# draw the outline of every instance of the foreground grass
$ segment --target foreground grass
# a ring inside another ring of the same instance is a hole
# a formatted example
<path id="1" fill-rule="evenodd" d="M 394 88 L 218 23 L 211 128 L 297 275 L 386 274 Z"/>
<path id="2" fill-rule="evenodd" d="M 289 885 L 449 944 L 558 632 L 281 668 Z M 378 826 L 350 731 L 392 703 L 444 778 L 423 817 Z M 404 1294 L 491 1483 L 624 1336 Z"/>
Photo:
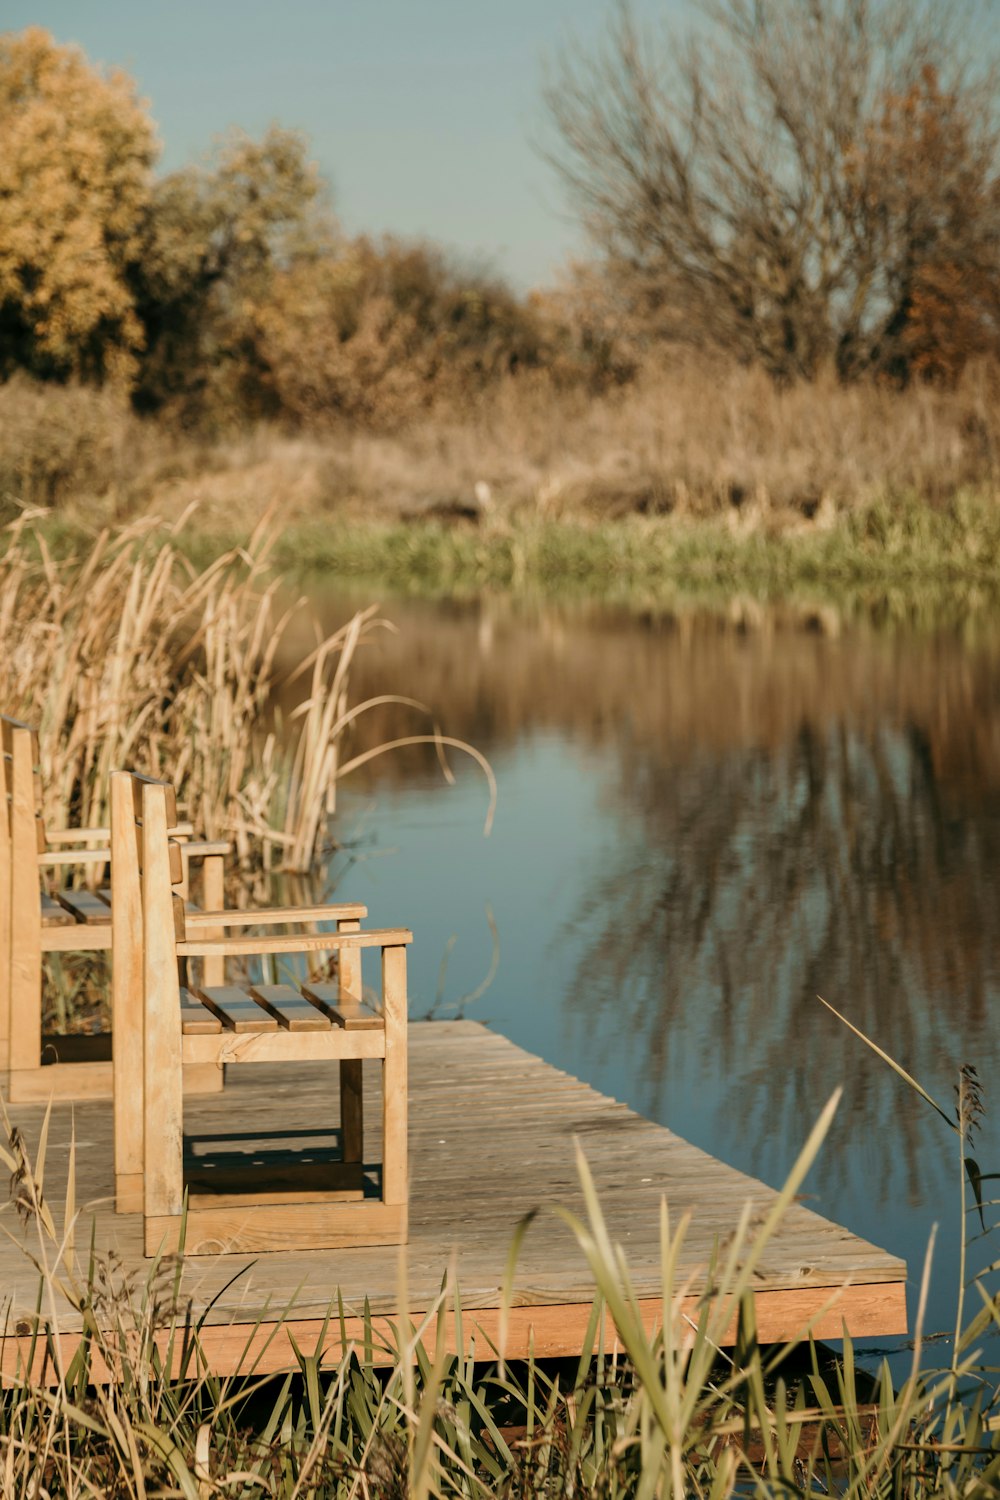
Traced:
<path id="1" fill-rule="evenodd" d="M 17 1323 L 16 1360 L 8 1344 L 0 1400 L 0 1480 L 3 1496 L 182 1496 L 194 1500 L 223 1496 L 353 1497 L 508 1496 L 702 1497 L 725 1500 L 731 1495 L 871 1497 L 994 1496 L 1000 1472 L 999 1392 L 979 1349 L 982 1339 L 1000 1320 L 1000 1304 L 982 1289 L 969 1323 L 960 1326 L 947 1369 L 922 1368 L 919 1311 L 912 1371 L 897 1385 L 885 1363 L 873 1379 L 860 1380 L 850 1339 L 834 1366 L 822 1365 L 805 1326 L 789 1347 L 764 1349 L 755 1338 L 752 1289 L 762 1258 L 820 1149 L 838 1100 L 827 1104 L 763 1222 L 751 1225 L 749 1210 L 702 1272 L 709 1294 L 690 1317 L 678 1273 L 688 1224 L 661 1208 L 662 1318 L 652 1332 L 645 1326 L 623 1249 L 612 1241 L 584 1159 L 577 1157 L 586 1210 L 582 1219 L 554 1206 L 587 1259 L 597 1291 L 579 1363 L 558 1369 L 532 1358 L 514 1367 L 482 1342 L 450 1272 L 443 1273 L 440 1301 L 417 1326 L 402 1316 L 383 1344 L 366 1316 L 366 1335 L 352 1348 L 337 1330 L 345 1310 L 335 1301 L 325 1335 L 314 1349 L 296 1349 L 296 1368 L 279 1378 L 261 1373 L 250 1350 L 235 1377 L 214 1376 L 201 1353 L 201 1325 L 181 1291 L 182 1261 L 161 1262 L 135 1274 L 94 1250 L 80 1260 L 72 1151 L 66 1199 L 61 1212 L 43 1191 L 48 1119 L 34 1155 L 6 1117 L 0 1159 L 11 1174 L 11 1200 L 26 1228 L 23 1242 L 40 1275 L 37 1311 Z M 74 1352 L 58 1337 L 67 1309 L 84 1330 Z M 461 1353 L 447 1351 L 443 1311 L 454 1317 Z M 976 1110 L 960 1104 L 955 1128 L 966 1138 Z M 506 1278 L 509 1297 L 520 1235 L 514 1241 Z M 617 1330 L 613 1349 L 603 1334 L 606 1313 Z M 724 1350 L 735 1321 L 739 1335 L 731 1353 Z"/>

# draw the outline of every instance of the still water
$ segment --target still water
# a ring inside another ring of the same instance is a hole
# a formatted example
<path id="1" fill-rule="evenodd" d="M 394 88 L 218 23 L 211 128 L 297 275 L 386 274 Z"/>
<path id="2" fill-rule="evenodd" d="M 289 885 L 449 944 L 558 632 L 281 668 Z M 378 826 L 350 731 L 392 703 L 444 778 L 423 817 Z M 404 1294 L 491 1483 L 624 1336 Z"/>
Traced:
<path id="1" fill-rule="evenodd" d="M 954 1318 L 960 1192 L 956 1136 L 816 1000 L 822 994 L 951 1108 L 960 1065 L 974 1063 L 985 1086 L 987 1114 L 974 1150 L 983 1171 L 1000 1170 L 1000 1098 L 996 1097 L 1000 971 L 1000 621 L 920 631 L 806 610 L 647 614 L 490 600 L 463 605 L 391 602 L 382 610 L 398 629 L 367 646 L 352 677 L 353 698 L 403 692 L 429 705 L 445 733 L 468 739 L 490 758 L 500 790 L 493 831 L 484 838 L 487 786 L 472 761 L 450 753 L 457 784 L 446 785 L 432 751 L 409 750 L 376 761 L 366 782 L 345 781 L 336 829 L 347 844 L 330 866 L 339 896 L 365 900 L 375 923 L 411 925 L 411 1014 L 473 1017 L 745 1171 L 779 1185 L 830 1091 L 845 1086 L 837 1121 L 808 1184 L 812 1207 L 908 1260 L 912 1311 L 930 1228 L 940 1223 L 927 1328 L 945 1331 Z M 369 716 L 368 743 L 426 727 L 414 713 L 385 706 Z M 344 618 L 343 599 L 317 599 L 328 623 Z M 1000 1255 L 1000 1242 L 974 1246 L 978 1265 Z"/>

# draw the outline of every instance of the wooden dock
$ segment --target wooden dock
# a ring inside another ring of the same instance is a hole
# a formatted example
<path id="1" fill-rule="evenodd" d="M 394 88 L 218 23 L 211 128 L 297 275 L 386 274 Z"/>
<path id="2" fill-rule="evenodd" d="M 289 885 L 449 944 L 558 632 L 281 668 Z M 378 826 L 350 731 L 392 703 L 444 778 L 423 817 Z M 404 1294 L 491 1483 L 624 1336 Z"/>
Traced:
<path id="1" fill-rule="evenodd" d="M 660 1320 L 659 1199 L 665 1194 L 674 1220 L 687 1208 L 694 1212 L 680 1273 L 694 1275 L 693 1292 L 714 1242 L 729 1237 L 747 1200 L 760 1212 L 774 1199 L 773 1191 L 474 1022 L 419 1023 L 409 1027 L 411 1199 L 405 1285 L 414 1318 L 434 1306 L 453 1255 L 461 1294 L 463 1345 L 473 1337 L 484 1359 L 499 1336 L 501 1291 L 511 1240 L 520 1218 L 538 1206 L 558 1202 L 582 1212 L 573 1142 L 583 1145 L 612 1235 L 623 1244 L 649 1326 Z M 256 1358 L 257 1371 L 295 1368 L 288 1331 L 302 1349 L 324 1348 L 333 1359 L 341 1343 L 341 1321 L 326 1316 L 341 1291 L 348 1340 L 359 1340 L 366 1297 L 378 1328 L 390 1332 L 402 1284 L 398 1249 L 367 1248 L 241 1257 L 191 1257 L 185 1262 L 183 1288 L 196 1313 L 210 1306 L 202 1344 L 214 1369 L 226 1374 Z M 765 1254 L 755 1288 L 760 1338 L 771 1343 L 793 1335 L 838 1292 L 835 1302 L 814 1328 L 817 1337 L 840 1337 L 844 1321 L 854 1336 L 905 1333 L 905 1263 L 796 1203 Z M 323 1115 L 333 1121 L 337 1069 L 310 1063 L 299 1068 L 265 1066 L 230 1069 L 224 1093 L 187 1100 L 185 1123 L 196 1153 L 271 1149 L 290 1133 L 322 1153 Z M 507 1356 L 579 1354 L 592 1305 L 594 1283 L 569 1231 L 554 1214 L 540 1213 L 527 1231 L 518 1260 L 505 1349 Z M 46 1196 L 57 1212 L 64 1193 L 72 1119 L 76 1130 L 76 1201 L 96 1215 L 96 1245 L 119 1256 L 125 1269 L 143 1270 L 141 1220 L 114 1215 L 110 1104 L 99 1101 L 54 1105 L 45 1176 Z M 0 1281 L 10 1330 L 36 1307 L 37 1275 L 22 1251 L 3 1237 L 0 1241 Z M 44 1111 L 31 1104 L 10 1111 L 34 1149 Z M 13 1372 L 18 1340 L 8 1338 L 0 1349 L 0 1373 Z M 78 1325 L 69 1309 L 58 1319 L 65 1346 L 74 1346 Z M 373 1075 L 368 1121 L 378 1121 Z M 85 1249 L 90 1227 L 81 1226 L 77 1242 Z M 448 1313 L 448 1339 L 454 1348 L 457 1334 Z M 7 1208 L 7 1228 L 16 1233 L 13 1211 Z"/>

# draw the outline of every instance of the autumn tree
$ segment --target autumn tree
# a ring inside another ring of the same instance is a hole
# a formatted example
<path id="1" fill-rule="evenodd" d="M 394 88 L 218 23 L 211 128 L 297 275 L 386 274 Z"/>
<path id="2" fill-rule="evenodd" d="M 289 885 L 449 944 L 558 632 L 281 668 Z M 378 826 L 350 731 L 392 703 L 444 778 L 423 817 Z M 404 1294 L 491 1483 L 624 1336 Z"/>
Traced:
<path id="1" fill-rule="evenodd" d="M 57 45 L 45 30 L 34 28 L 0 38 L 0 379 L 20 367 L 39 377 L 129 380 L 144 337 L 130 280 L 140 249 L 140 228 L 150 197 L 156 144 L 152 125 L 130 79 L 120 71 L 103 72 L 91 66 L 76 47 Z"/>
<path id="2" fill-rule="evenodd" d="M 960 343 L 970 351 L 996 340 L 1000 258 L 1000 125 L 994 76 L 986 66 L 970 67 L 960 55 L 953 10 L 907 0 L 708 0 L 706 26 L 685 36 L 642 28 L 623 0 L 603 48 L 593 53 L 571 48 L 559 60 L 545 92 L 554 138 L 549 152 L 605 268 L 607 283 L 649 335 L 711 346 L 763 365 L 780 381 L 809 376 L 830 362 L 846 377 L 874 369 L 904 380 L 915 374 L 954 373 Z M 940 361 L 932 346 L 949 327 L 950 353 Z"/>
<path id="3" fill-rule="evenodd" d="M 866 154 L 875 154 L 884 164 L 877 196 L 868 185 L 859 187 L 874 225 L 879 262 L 884 269 L 885 315 L 874 323 L 869 359 L 878 369 L 904 383 L 913 378 L 953 380 L 970 357 L 1000 348 L 1000 195 L 993 135 L 978 130 L 958 92 L 943 90 L 936 67 L 929 64 L 903 94 L 888 93 L 866 144 Z"/>
<path id="4" fill-rule="evenodd" d="M 202 161 L 156 178 L 154 131 L 127 75 L 92 68 L 78 48 L 58 45 L 41 29 L 0 36 L 0 381 L 19 371 L 40 379 L 115 384 L 142 411 L 215 428 L 265 416 L 300 423 L 343 417 L 382 424 L 398 422 L 443 396 L 467 396 L 502 374 L 540 365 L 580 379 L 583 364 L 556 318 L 477 267 L 464 267 L 432 244 L 346 238 L 335 221 L 322 180 L 301 134 L 274 126 L 257 140 L 234 130 Z"/>
<path id="5" fill-rule="evenodd" d="M 137 309 L 144 328 L 145 350 L 136 389 L 136 404 L 143 410 L 170 408 L 182 415 L 196 415 L 207 406 L 252 409 L 260 394 L 261 357 L 258 350 L 255 310 L 268 298 L 274 276 L 301 256 L 332 253 L 337 237 L 319 173 L 309 159 L 300 133 L 272 126 L 258 142 L 234 130 L 206 161 L 175 171 L 158 181 L 148 204 L 141 233 L 142 253 L 133 281 Z"/>
<path id="6" fill-rule="evenodd" d="M 256 348 L 276 412 L 305 423 L 343 417 L 376 425 L 393 425 L 442 398 L 468 397 L 499 376 L 553 362 L 555 341 L 547 321 L 498 279 L 478 269 L 462 266 L 432 244 L 387 238 L 377 242 L 361 236 L 320 253 L 302 253 L 275 274 L 266 295 L 252 307 Z"/>

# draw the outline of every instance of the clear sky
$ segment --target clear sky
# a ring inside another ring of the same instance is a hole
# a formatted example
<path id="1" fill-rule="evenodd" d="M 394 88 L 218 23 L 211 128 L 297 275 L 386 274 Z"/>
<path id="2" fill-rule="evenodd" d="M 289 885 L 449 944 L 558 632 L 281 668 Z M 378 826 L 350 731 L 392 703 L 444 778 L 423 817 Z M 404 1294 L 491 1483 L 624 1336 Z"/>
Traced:
<path id="1" fill-rule="evenodd" d="M 92 61 L 123 66 L 135 77 L 161 133 L 163 166 L 171 169 L 204 152 L 216 135 L 235 123 L 255 135 L 273 121 L 305 130 L 314 157 L 332 185 L 335 207 L 347 231 L 429 236 L 487 263 L 522 287 L 545 282 L 581 244 L 555 178 L 531 144 L 545 132 L 540 97 L 544 63 L 571 37 L 594 43 L 604 31 L 612 0 L 229 0 L 0 0 L 0 31 L 42 24 L 60 41 L 79 43 Z"/>

